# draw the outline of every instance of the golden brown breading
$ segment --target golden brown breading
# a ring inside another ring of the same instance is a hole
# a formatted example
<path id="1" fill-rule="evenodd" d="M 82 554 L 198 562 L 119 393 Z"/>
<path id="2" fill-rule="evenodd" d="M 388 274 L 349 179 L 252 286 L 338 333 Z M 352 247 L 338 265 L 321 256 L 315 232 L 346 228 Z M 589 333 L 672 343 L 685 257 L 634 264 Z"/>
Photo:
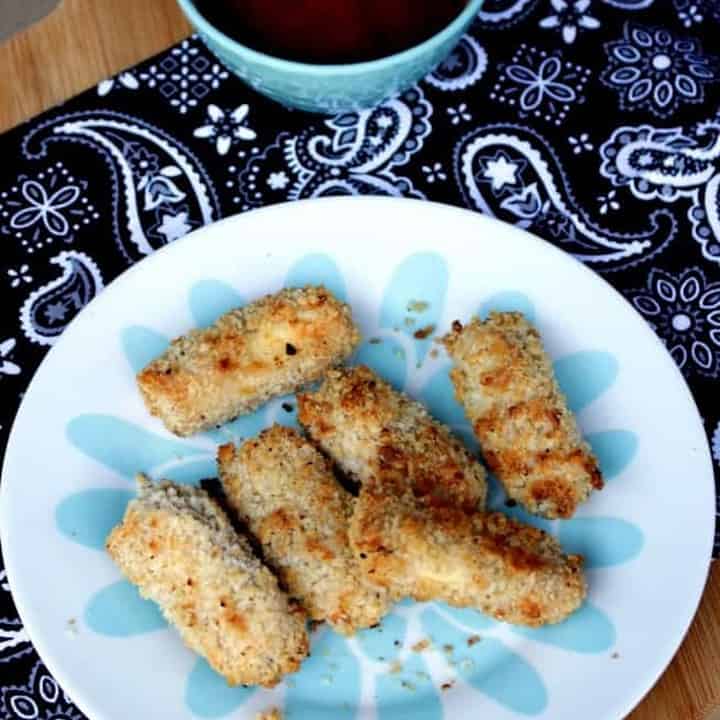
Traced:
<path id="1" fill-rule="evenodd" d="M 129 504 L 122 522 L 111 533 L 107 542 L 108 552 L 129 580 L 138 586 L 141 595 L 156 602 L 169 622 L 175 626 L 186 644 L 207 659 L 211 666 L 231 684 L 257 684 L 269 687 L 276 685 L 285 674 L 297 671 L 309 650 L 304 612 L 280 590 L 276 579 L 252 552 L 246 540 L 237 535 L 222 510 L 203 490 L 168 482 L 152 483 L 143 476 L 138 476 L 138 497 Z"/>
<path id="2" fill-rule="evenodd" d="M 388 610 L 390 601 L 386 591 L 367 582 L 350 548 L 347 534 L 354 499 L 337 481 L 328 460 L 293 429 L 275 425 L 237 448 L 231 444 L 220 446 L 218 453 L 219 473 L 226 497 L 262 545 L 264 558 L 278 574 L 290 594 L 299 600 L 312 619 L 327 622 L 337 631 L 346 635 L 377 624 Z"/>
<path id="3" fill-rule="evenodd" d="M 492 313 L 485 322 L 475 319 L 463 328 L 458 322 L 454 324 L 453 331 L 444 338 L 444 343 L 455 364 L 451 374 L 457 398 L 471 421 L 487 464 L 497 475 L 510 497 L 525 505 L 529 511 L 551 518 L 567 518 L 573 515 L 578 505 L 587 499 L 593 489 L 602 489 L 603 483 L 596 459 L 582 436 L 555 379 L 550 359 L 544 350 L 538 333 L 520 313 Z"/>
<path id="4" fill-rule="evenodd" d="M 433 419 L 421 404 L 396 391 L 366 366 L 331 370 L 317 392 L 300 395 L 298 399 L 300 422 L 306 426 L 312 438 L 327 452 L 346 474 L 361 482 L 368 480 L 377 457 L 386 455 L 396 463 L 404 463 L 406 477 L 419 501 L 430 506 L 451 506 L 474 510 L 483 507 L 486 493 L 485 473 L 483 467 L 448 429 Z"/>
<path id="5" fill-rule="evenodd" d="M 283 716 L 281 711 L 277 708 L 273 708 L 261 712 L 257 714 L 255 720 L 283 720 Z"/>
<path id="6" fill-rule="evenodd" d="M 419 505 L 395 468 L 385 468 L 381 462 L 376 475 L 362 486 L 351 523 L 351 539 L 362 566 L 370 579 L 389 590 L 394 599 L 408 596 L 420 601 L 441 600 L 456 607 L 471 607 L 503 621 L 530 626 L 560 622 L 581 605 L 586 593 L 581 557 L 564 554 L 555 538 L 534 527 L 524 525 L 499 513 L 469 512 L 449 507 L 429 507 Z"/>
<path id="7" fill-rule="evenodd" d="M 534 626 L 561 620 L 579 606 L 586 591 L 579 557 L 563 555 L 557 542 L 545 533 L 499 515 L 480 512 L 485 493 L 484 472 L 473 458 L 417 404 L 392 389 L 366 368 L 333 370 L 316 393 L 299 396 L 300 418 L 312 436 L 343 469 L 362 482 L 350 525 L 350 539 L 356 555 L 369 580 L 388 590 L 394 599 L 409 596 L 419 600 L 440 599 L 457 606 L 476 608 L 505 621 Z"/>
<path id="8" fill-rule="evenodd" d="M 308 287 L 301 289 L 286 289 L 263 298 L 245 307 L 229 311 L 207 329 L 195 330 L 173 341 L 168 349 L 139 373 L 136 379 L 149 412 L 160 418 L 169 430 L 182 437 L 199 432 L 253 410 L 272 397 L 295 391 L 303 385 L 320 378 L 327 368 L 349 356 L 360 339 L 349 308 L 323 287 Z"/>

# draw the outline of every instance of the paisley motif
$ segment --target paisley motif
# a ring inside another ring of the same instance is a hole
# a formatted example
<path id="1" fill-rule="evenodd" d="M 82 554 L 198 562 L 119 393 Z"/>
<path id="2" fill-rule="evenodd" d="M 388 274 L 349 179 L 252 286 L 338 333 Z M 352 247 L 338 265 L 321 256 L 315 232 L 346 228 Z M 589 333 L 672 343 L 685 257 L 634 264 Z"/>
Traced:
<path id="1" fill-rule="evenodd" d="M 197 158 L 186 148 L 165 132 L 139 119 L 108 111 L 97 111 L 56 117 L 35 127 L 23 140 L 23 153 L 31 160 L 47 155 L 50 142 L 78 142 L 100 153 L 112 171 L 114 235 L 120 251 L 130 263 L 149 254 L 159 247 L 220 216 L 219 206 L 210 180 Z"/>
<path id="2" fill-rule="evenodd" d="M 443 91 L 456 91 L 463 90 L 475 84 L 483 75 L 487 67 L 487 53 L 479 42 L 472 35 L 466 34 L 448 57 L 432 72 L 425 77 L 425 82 Z"/>
<path id="3" fill-rule="evenodd" d="M 656 128 L 650 125 L 618 127 L 600 149 L 603 160 L 600 172 L 616 186 L 627 186 L 636 198 L 647 201 L 657 199 L 667 203 L 690 200 L 688 212 L 694 239 L 700 244 L 704 257 L 713 262 L 720 263 L 720 202 L 718 192 L 720 184 L 720 120 L 712 119 L 685 130 L 681 127 L 667 128 Z"/>
<path id="4" fill-rule="evenodd" d="M 561 163 L 543 137 L 526 127 L 511 125 L 490 125 L 476 129 L 460 141 L 455 150 L 455 169 L 457 181 L 468 206 L 537 233 L 602 271 L 612 271 L 647 260 L 665 247 L 676 233 L 676 223 L 671 213 L 661 210 L 649 216 L 650 227 L 632 234 L 624 234 L 601 228 L 591 221 L 575 200 Z"/>
<path id="5" fill-rule="evenodd" d="M 385 102 L 376 108 L 341 114 L 325 121 L 325 131 L 312 126 L 298 134 L 281 133 L 273 144 L 258 156 L 253 156 L 239 172 L 238 185 L 248 208 L 281 201 L 334 195 L 371 194 L 425 198 L 409 179 L 395 174 L 395 168 L 404 165 L 421 147 L 430 130 L 431 105 L 426 101 L 420 88 L 414 87 L 398 97 Z"/>
<path id="6" fill-rule="evenodd" d="M 69 323 L 82 308 L 95 297 L 104 286 L 103 278 L 98 267 L 92 259 L 84 253 L 75 251 L 63 251 L 49 261 L 60 266 L 62 270 L 60 277 L 32 292 L 23 305 L 20 312 L 20 319 L 23 332 L 32 342 L 44 345 L 52 345 Z"/>

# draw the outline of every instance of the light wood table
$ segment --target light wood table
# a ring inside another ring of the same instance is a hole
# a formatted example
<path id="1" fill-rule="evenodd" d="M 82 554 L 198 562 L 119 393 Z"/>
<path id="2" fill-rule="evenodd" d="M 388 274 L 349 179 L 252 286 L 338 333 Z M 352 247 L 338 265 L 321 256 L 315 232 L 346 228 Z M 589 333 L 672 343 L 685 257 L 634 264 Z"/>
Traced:
<path id="1" fill-rule="evenodd" d="M 102 79 L 163 49 L 188 34 L 190 29 L 172 0 L 63 0 L 59 8 L 47 18 L 0 46 L 0 131 L 9 128 L 74 95 Z M 715 563 L 697 616 L 684 643 L 669 668 L 638 708 L 629 717 L 633 720 L 720 720 L 720 564 Z M 569 677 L 567 681 L 582 684 L 583 680 Z"/>

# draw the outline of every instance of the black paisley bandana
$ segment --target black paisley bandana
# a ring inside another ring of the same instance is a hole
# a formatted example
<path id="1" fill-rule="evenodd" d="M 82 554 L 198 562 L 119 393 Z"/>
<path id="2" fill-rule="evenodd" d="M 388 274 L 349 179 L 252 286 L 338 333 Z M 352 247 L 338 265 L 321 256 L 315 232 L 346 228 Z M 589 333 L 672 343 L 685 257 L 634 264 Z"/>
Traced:
<path id="1" fill-rule="evenodd" d="M 3 306 L 0 327 L 0 447 L 4 448 L 14 414 L 37 365 L 74 316 L 121 271 L 165 244 L 223 216 L 282 201 L 338 194 L 379 194 L 427 198 L 488 213 L 540 235 L 586 263 L 615 286 L 652 326 L 685 376 L 699 406 L 712 449 L 716 473 L 720 470 L 720 311 L 720 3 L 716 0 L 487 0 L 476 22 L 444 64 L 412 89 L 374 109 L 326 118 L 284 109 L 243 85 L 193 37 L 0 137 L 0 290 Z M 0 717 L 10 719 L 82 718 L 41 664 L 16 614 L 4 574 L 0 578 Z"/>

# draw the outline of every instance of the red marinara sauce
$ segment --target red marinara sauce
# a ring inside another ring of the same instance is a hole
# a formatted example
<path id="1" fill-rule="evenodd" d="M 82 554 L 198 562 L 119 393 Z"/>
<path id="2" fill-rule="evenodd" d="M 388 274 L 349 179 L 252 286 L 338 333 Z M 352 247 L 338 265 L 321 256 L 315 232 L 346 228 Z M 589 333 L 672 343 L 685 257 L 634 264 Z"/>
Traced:
<path id="1" fill-rule="evenodd" d="M 462 10 L 468 0 L 197 0 L 198 7 L 208 20 L 220 30 L 252 49 L 289 60 L 317 63 L 345 63 L 372 60 L 407 49 L 429 38 L 451 22 Z"/>

